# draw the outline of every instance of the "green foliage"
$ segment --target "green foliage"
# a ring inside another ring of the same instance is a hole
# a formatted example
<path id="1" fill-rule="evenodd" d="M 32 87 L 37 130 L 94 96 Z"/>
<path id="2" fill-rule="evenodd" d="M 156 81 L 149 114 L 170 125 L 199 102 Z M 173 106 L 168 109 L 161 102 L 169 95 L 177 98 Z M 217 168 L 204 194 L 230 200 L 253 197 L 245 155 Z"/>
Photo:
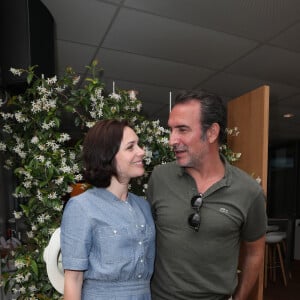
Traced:
<path id="1" fill-rule="evenodd" d="M 105 93 L 104 85 L 98 77 L 99 69 L 96 60 L 91 66 L 87 66 L 89 73 L 83 84 L 79 86 L 80 77 L 69 67 L 61 77 L 46 78 L 35 76 L 35 65 L 26 70 L 12 68 L 11 72 L 17 76 L 27 74 L 28 87 L 23 94 L 11 97 L 6 105 L 0 98 L 0 150 L 5 158 L 4 167 L 14 170 L 17 185 L 14 194 L 19 204 L 19 209 L 14 214 L 16 219 L 23 218 L 28 232 L 26 242 L 9 254 L 5 260 L 15 260 L 16 272 L 10 273 L 4 273 L 2 282 L 7 290 L 11 290 L 17 299 L 60 299 L 62 296 L 56 292 L 49 282 L 43 257 L 43 252 L 48 243 L 52 233 L 60 224 L 64 199 L 68 198 L 74 183 L 82 181 L 80 156 L 82 139 L 85 133 L 97 120 L 114 118 L 130 120 L 140 138 L 140 143 L 144 146 L 146 154 L 145 161 L 146 171 L 144 176 L 133 181 L 131 187 L 132 191 L 140 195 L 144 195 L 149 175 L 155 165 L 174 160 L 173 154 L 168 146 L 168 130 L 162 127 L 158 121 L 149 121 L 141 114 L 142 104 L 133 91 L 118 90 L 114 93 L 110 94 Z M 73 122 L 72 128 L 66 128 L 66 120 Z M 226 151 L 231 153 L 227 146 Z"/>
<path id="2" fill-rule="evenodd" d="M 129 120 L 135 128 L 146 151 L 146 172 L 144 177 L 137 180 L 132 183 L 133 192 L 143 195 L 147 178 L 154 165 L 172 160 L 173 156 L 168 146 L 168 131 L 159 125 L 159 121 L 149 121 L 141 114 L 142 104 L 133 92 L 118 90 L 114 93 L 107 95 L 104 90 L 104 86 L 98 76 L 99 69 L 96 61 L 88 67 L 89 75 L 81 86 L 78 85 L 80 77 L 69 67 L 63 76 L 50 78 L 37 77 L 35 73 L 35 67 L 31 67 L 27 70 L 10 69 L 17 76 L 27 74 L 28 87 L 23 94 L 11 97 L 6 105 L 0 101 L 0 123 L 1 133 L 0 150 L 5 158 L 4 166 L 13 170 L 18 184 L 13 195 L 18 199 L 20 210 L 15 212 L 15 218 L 24 218 L 27 228 L 27 241 L 18 248 L 11 252 L 7 259 L 14 259 L 17 270 L 13 273 L 6 273 L 3 277 L 5 287 L 13 292 L 18 299 L 58 299 L 62 297 L 54 289 L 49 282 L 43 257 L 43 250 L 47 245 L 51 235 L 60 224 L 63 204 L 63 199 L 67 198 L 72 189 L 71 184 L 82 181 L 80 156 L 82 139 L 85 133 L 97 120 L 114 118 Z M 74 123 L 71 129 L 65 127 L 65 119 Z"/>

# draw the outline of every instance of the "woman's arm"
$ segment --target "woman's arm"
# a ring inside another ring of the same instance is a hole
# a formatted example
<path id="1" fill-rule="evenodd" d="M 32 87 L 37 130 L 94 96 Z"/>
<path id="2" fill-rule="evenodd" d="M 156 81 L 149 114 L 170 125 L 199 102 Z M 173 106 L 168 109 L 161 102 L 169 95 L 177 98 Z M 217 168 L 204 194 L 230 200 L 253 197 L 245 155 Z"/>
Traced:
<path id="1" fill-rule="evenodd" d="M 83 279 L 83 271 L 65 270 L 64 275 L 64 300 L 81 300 L 81 294 Z"/>

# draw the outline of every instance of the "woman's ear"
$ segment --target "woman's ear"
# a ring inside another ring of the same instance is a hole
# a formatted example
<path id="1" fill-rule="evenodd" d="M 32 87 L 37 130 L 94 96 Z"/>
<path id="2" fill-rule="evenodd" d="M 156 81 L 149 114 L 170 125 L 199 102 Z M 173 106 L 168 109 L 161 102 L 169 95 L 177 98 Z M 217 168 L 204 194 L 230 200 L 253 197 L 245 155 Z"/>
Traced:
<path id="1" fill-rule="evenodd" d="M 218 123 L 213 123 L 207 131 L 207 141 L 208 139 L 209 143 L 213 143 L 218 140 L 219 135 L 220 131 L 220 127 Z"/>

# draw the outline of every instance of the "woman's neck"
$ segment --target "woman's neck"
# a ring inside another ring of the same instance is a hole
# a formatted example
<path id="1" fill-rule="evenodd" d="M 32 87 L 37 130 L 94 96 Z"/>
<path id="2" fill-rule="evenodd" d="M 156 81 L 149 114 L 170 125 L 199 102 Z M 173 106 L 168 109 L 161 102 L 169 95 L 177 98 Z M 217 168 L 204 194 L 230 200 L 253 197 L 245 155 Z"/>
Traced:
<path id="1" fill-rule="evenodd" d="M 116 177 L 112 177 L 111 182 L 111 183 L 106 189 L 116 196 L 118 198 L 123 201 L 125 201 L 127 200 L 128 192 L 128 183 L 123 183 L 118 181 Z"/>

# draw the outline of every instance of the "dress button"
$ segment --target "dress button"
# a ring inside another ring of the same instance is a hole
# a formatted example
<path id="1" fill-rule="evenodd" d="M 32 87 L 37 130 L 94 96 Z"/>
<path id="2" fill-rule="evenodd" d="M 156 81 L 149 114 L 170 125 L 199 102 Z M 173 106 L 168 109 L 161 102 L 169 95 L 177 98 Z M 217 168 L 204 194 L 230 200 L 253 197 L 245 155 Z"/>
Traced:
<path id="1" fill-rule="evenodd" d="M 142 245 L 142 241 L 139 241 L 138 244 L 141 245 Z"/>
<path id="2" fill-rule="evenodd" d="M 141 278 L 143 276 L 140 274 L 139 273 L 138 278 Z"/>
<path id="3" fill-rule="evenodd" d="M 142 259 L 139 261 L 142 263 L 145 261 Z"/>
<path id="4" fill-rule="evenodd" d="M 142 226 L 140 227 L 144 228 L 144 224 L 143 224 L 139 226 Z"/>

